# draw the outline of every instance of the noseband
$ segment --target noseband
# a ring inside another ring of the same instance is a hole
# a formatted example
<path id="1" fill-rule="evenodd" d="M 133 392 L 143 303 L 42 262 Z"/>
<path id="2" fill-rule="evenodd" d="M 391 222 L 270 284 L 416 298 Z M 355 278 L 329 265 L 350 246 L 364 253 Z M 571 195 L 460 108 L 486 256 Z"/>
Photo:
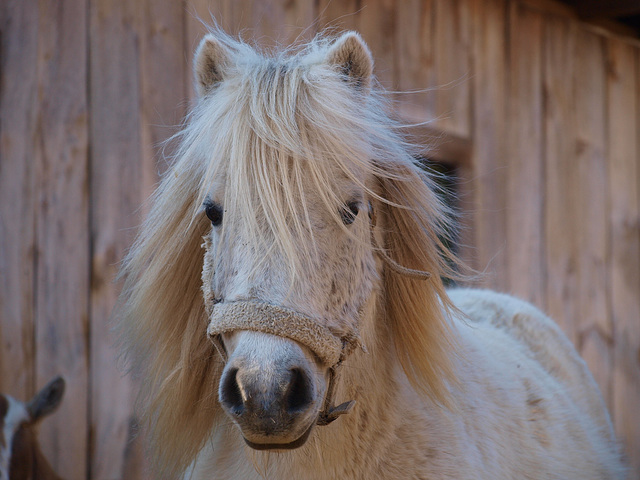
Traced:
<path id="1" fill-rule="evenodd" d="M 355 404 L 355 400 L 348 401 L 335 406 L 333 399 L 339 370 L 345 359 L 359 347 L 366 352 L 366 348 L 361 340 L 357 329 L 344 336 L 338 336 L 328 328 L 312 318 L 287 308 L 256 301 L 243 301 L 215 303 L 205 298 L 210 320 L 207 333 L 224 362 L 228 360 L 227 352 L 221 338 L 222 334 L 238 330 L 247 330 L 265 333 L 291 339 L 309 348 L 325 365 L 329 365 L 329 381 L 323 407 L 317 419 L 316 425 L 328 425 L 341 415 L 349 412 Z M 431 277 L 431 273 L 404 267 L 388 256 L 385 250 L 379 246 L 374 234 L 374 230 L 377 222 L 375 211 L 369 202 L 369 212 L 371 241 L 375 251 L 392 271 L 402 275 L 423 280 Z"/>
<path id="2" fill-rule="evenodd" d="M 227 303 L 218 303 L 213 307 L 207 332 L 224 361 L 227 362 L 227 353 L 221 338 L 222 334 L 238 330 L 247 330 L 265 333 L 291 339 L 307 347 L 326 365 L 332 365 L 329 369 L 329 381 L 323 409 L 320 413 L 317 421 L 317 425 L 327 425 L 343 414 L 348 413 L 355 404 L 353 400 L 334 406 L 333 399 L 336 379 L 341 365 L 346 357 L 359 347 L 366 351 L 356 331 L 340 338 L 328 328 L 322 325 L 318 321 L 294 311 L 283 307 L 255 301 L 238 301 Z"/>

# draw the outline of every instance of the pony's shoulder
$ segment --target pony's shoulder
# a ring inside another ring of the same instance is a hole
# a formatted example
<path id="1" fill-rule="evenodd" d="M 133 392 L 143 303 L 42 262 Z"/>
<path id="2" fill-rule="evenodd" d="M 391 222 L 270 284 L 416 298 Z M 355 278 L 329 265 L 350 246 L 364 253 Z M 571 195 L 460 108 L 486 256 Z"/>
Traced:
<path id="1" fill-rule="evenodd" d="M 462 314 L 459 319 L 463 325 L 476 329 L 492 330 L 511 337 L 518 346 L 526 351 L 528 355 L 549 363 L 549 358 L 555 358 L 554 352 L 560 351 L 577 360 L 578 356 L 568 339 L 552 319 L 530 303 L 510 295 L 489 290 L 473 289 L 454 289 L 448 291 L 449 297 Z M 546 365 L 551 372 L 557 369 L 556 365 Z M 558 363 L 563 363 L 566 359 L 557 359 Z"/>
<path id="2" fill-rule="evenodd" d="M 542 396 L 549 394 L 559 395 L 562 390 L 569 400 L 567 404 L 580 411 L 596 424 L 596 428 L 612 442 L 614 438 L 610 421 L 601 395 L 596 384 L 585 363 L 568 338 L 554 321 L 530 303 L 509 295 L 487 290 L 465 289 L 448 290 L 449 298 L 462 314 L 456 319 L 462 341 L 485 353 L 483 358 L 491 358 L 500 362 L 516 362 L 516 376 Z"/>
<path id="3" fill-rule="evenodd" d="M 447 290 L 448 295 L 456 307 L 460 310 L 472 321 L 482 321 L 488 317 L 486 316 L 503 318 L 506 322 L 506 317 L 511 317 L 518 314 L 526 315 L 539 318 L 543 321 L 547 321 L 553 323 L 542 311 L 530 303 L 511 295 L 486 289 L 460 288 L 455 288 Z"/>

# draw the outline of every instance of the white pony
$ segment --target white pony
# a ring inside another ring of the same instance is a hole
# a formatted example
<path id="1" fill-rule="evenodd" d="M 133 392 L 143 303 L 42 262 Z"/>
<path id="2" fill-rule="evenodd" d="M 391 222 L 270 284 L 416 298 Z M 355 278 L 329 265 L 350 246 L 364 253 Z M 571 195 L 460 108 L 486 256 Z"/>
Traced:
<path id="1" fill-rule="evenodd" d="M 624 471 L 607 411 L 591 374 L 560 329 L 536 308 L 510 297 L 486 291 L 460 290 L 446 292 L 440 277 L 453 275 L 454 258 L 438 238 L 448 228 L 431 180 L 420 168 L 372 83 L 372 57 L 357 33 L 347 33 L 334 40 L 317 39 L 296 54 L 285 52 L 268 57 L 216 30 L 201 41 L 194 62 L 199 100 L 181 133 L 176 160 L 155 193 L 152 209 L 123 265 L 124 289 L 121 297 L 118 327 L 125 353 L 143 380 L 141 399 L 154 463 L 162 477 L 178 474 L 195 479 L 477 478 L 488 479 L 622 479 Z"/>

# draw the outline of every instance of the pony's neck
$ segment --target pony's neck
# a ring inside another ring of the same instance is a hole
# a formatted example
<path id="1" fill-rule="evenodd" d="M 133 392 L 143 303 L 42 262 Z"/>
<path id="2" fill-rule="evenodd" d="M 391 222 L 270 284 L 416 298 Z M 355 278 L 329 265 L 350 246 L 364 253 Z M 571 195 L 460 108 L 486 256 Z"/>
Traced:
<path id="1" fill-rule="evenodd" d="M 386 320 L 382 288 L 376 290 L 363 312 L 360 334 L 368 352 L 357 349 L 345 362 L 341 370 L 334 397 L 336 404 L 350 400 L 356 400 L 356 405 L 349 413 L 340 417 L 328 426 L 316 426 L 308 442 L 302 448 L 282 453 L 257 452 L 246 447 L 237 429 L 220 424 L 211 443 L 211 449 L 205 448 L 200 457 L 186 473 L 184 478 L 202 479 L 232 471 L 236 477 L 281 479 L 292 478 L 318 479 L 347 478 L 402 478 L 401 472 L 411 471 L 411 464 L 424 456 L 426 440 L 423 436 L 430 422 L 425 416 L 425 405 L 409 385 L 395 353 L 390 329 Z M 375 460 L 392 456 L 394 462 L 383 465 Z M 405 454 L 411 450 L 414 454 Z"/>
<path id="2" fill-rule="evenodd" d="M 304 459 L 301 463 L 312 468 L 333 469 L 333 473 L 326 478 L 342 478 L 350 476 L 348 472 L 364 472 L 373 465 L 368 451 L 367 458 L 363 458 L 362 452 L 353 445 L 368 445 L 371 449 L 383 451 L 393 442 L 398 430 L 408 418 L 403 418 L 413 396 L 408 383 L 397 358 L 391 338 L 391 332 L 385 319 L 384 299 L 381 293 L 376 293 L 369 301 L 362 319 L 361 335 L 368 352 L 358 350 L 346 360 L 341 370 L 335 400 L 336 404 L 349 400 L 356 400 L 356 405 L 350 413 L 341 417 L 328 426 L 316 427 L 316 431 L 305 451 L 297 458 Z M 308 457 L 317 456 L 322 465 L 309 465 Z M 309 471 L 309 476 L 304 478 L 314 478 Z"/>

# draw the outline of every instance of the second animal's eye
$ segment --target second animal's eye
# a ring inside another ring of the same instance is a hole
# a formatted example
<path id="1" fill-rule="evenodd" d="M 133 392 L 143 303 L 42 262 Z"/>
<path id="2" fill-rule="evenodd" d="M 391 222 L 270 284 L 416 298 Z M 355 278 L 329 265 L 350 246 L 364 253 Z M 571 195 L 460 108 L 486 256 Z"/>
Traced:
<path id="1" fill-rule="evenodd" d="M 348 225 L 352 224 L 355 220 L 359 212 L 359 203 L 354 201 L 353 202 L 349 202 L 342 208 L 341 213 L 341 217 L 344 224 Z"/>
<path id="2" fill-rule="evenodd" d="M 218 226 L 222 223 L 223 215 L 223 210 L 221 206 L 211 201 L 207 201 L 204 205 L 206 214 L 213 226 Z"/>

